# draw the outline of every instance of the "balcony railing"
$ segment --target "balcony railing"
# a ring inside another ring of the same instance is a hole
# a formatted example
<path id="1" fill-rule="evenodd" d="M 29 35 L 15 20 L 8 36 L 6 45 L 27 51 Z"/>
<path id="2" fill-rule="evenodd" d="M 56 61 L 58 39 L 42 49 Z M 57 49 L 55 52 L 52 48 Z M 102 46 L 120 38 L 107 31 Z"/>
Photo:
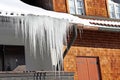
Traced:
<path id="1" fill-rule="evenodd" d="M 37 72 L 0 72 L 0 80 L 74 80 L 74 76 L 73 73 L 69 72 L 57 72 L 43 71 L 39 71 Z"/>

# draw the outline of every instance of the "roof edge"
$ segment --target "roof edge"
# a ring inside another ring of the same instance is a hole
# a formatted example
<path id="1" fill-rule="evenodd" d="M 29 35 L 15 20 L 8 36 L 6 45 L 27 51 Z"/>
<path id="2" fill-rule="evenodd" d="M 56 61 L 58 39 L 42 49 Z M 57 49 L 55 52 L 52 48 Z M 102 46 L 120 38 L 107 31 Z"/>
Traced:
<path id="1" fill-rule="evenodd" d="M 110 21 L 120 22 L 120 19 L 116 19 L 103 17 L 94 16 L 90 16 L 80 15 L 73 15 L 78 17 L 81 18 L 86 19 L 97 20 Z"/>

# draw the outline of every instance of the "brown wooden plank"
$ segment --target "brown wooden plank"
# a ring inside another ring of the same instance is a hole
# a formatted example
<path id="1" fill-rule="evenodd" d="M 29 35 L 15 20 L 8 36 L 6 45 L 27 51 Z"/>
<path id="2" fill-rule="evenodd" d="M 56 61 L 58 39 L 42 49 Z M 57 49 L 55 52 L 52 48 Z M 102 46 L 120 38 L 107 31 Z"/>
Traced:
<path id="1" fill-rule="evenodd" d="M 91 16 L 95 16 L 104 17 L 108 17 L 107 3 L 106 0 L 84 0 L 85 4 L 85 9 L 86 15 Z"/>
<path id="2" fill-rule="evenodd" d="M 88 70 L 87 63 L 87 59 L 86 58 L 78 57 L 77 57 L 76 61 L 77 65 L 78 77 L 79 80 L 89 80 Z"/>
<path id="3" fill-rule="evenodd" d="M 89 76 L 90 80 L 99 80 L 98 68 L 97 59 L 95 58 L 87 58 L 88 68 L 89 72 L 88 70 L 89 74 Z"/>
<path id="4" fill-rule="evenodd" d="M 66 12 L 64 13 L 68 12 L 67 5 L 67 0 L 53 0 L 53 10 L 59 12 Z"/>

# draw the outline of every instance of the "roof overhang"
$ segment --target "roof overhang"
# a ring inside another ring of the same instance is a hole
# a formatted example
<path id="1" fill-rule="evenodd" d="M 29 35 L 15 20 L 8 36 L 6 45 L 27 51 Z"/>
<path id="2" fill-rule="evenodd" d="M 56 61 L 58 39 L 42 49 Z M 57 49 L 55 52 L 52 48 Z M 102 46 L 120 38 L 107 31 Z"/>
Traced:
<path id="1" fill-rule="evenodd" d="M 87 16 L 78 16 L 78 17 L 83 19 L 84 21 L 85 19 L 86 24 L 77 24 L 79 30 L 80 29 L 88 30 L 92 30 L 99 31 L 97 30 L 101 31 L 105 31 L 116 32 L 120 32 L 120 20 L 118 19 L 105 18 L 101 17 Z"/>
<path id="2" fill-rule="evenodd" d="M 105 18 L 94 17 L 88 16 L 74 16 L 69 14 L 56 12 L 52 11 L 44 10 L 44 9 L 29 5 L 24 3 L 19 0 L 0 0 L 0 16 L 13 17 L 19 17 L 32 16 L 30 15 L 35 16 L 45 16 L 59 19 L 63 20 L 67 20 L 70 24 L 77 24 L 77 25 L 79 29 L 94 30 L 100 30 L 109 31 L 120 32 L 120 20 Z"/>
<path id="3" fill-rule="evenodd" d="M 31 16 L 29 15 L 36 16 L 45 16 L 59 19 L 64 20 L 68 20 L 70 24 L 71 23 L 77 23 L 82 22 L 82 20 L 75 16 L 65 13 L 56 12 L 43 9 L 39 7 L 34 7 L 36 6 L 29 5 L 19 0 L 0 0 L 0 16 L 15 17 L 19 16 L 17 17 L 23 16 Z"/>

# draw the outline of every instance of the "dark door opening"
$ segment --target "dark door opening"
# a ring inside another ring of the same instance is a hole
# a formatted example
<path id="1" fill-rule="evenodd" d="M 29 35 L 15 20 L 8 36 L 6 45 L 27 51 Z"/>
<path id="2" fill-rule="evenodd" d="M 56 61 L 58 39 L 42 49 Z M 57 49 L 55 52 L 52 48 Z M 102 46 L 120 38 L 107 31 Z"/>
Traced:
<path id="1" fill-rule="evenodd" d="M 22 66 L 24 65 L 25 67 L 25 55 L 24 46 L 15 46 L 11 45 L 13 46 L 9 45 L 0 45 L 0 71 L 12 71 L 16 69 L 17 67 Z M 22 68 L 21 70 L 23 70 Z"/>
<path id="2" fill-rule="evenodd" d="M 78 79 L 81 80 L 101 80 L 100 71 L 99 63 L 98 60 L 99 62 L 98 58 L 94 57 L 95 58 L 91 57 L 77 57 L 76 59 L 77 65 Z"/>

